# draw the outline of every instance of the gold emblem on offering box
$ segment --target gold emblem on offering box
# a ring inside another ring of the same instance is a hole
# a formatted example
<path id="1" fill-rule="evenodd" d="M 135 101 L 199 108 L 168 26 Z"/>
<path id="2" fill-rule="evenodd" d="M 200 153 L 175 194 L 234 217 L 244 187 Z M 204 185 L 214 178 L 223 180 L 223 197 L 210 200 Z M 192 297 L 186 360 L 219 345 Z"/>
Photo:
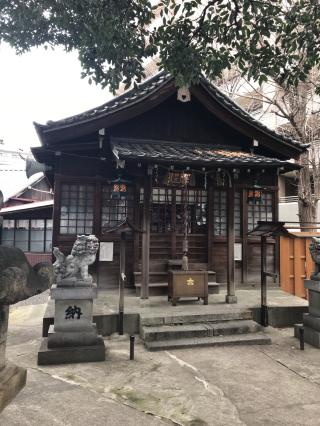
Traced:
<path id="1" fill-rule="evenodd" d="M 188 278 L 186 282 L 187 286 L 193 286 L 194 285 L 194 281 L 191 277 L 189 278 Z"/>

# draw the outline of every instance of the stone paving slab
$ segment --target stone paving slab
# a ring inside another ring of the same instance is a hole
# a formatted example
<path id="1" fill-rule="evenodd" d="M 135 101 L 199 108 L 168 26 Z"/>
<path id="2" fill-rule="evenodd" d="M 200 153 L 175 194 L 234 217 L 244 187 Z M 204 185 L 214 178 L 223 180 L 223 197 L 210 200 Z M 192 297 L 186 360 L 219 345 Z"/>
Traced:
<path id="1" fill-rule="evenodd" d="M 27 385 L 14 401 L 0 415 L 0 426 L 46 426 L 59 425 L 64 426 L 137 425 L 141 426 L 180 425 L 186 426 L 257 425 L 319 425 L 320 399 L 320 351 L 306 344 L 305 351 L 299 351 L 299 341 L 293 338 L 293 329 L 269 329 L 273 344 L 268 346 L 248 347 L 203 348 L 147 352 L 138 337 L 135 352 L 135 361 L 129 361 L 129 337 L 112 336 L 104 340 L 107 348 L 106 362 L 39 367 L 35 364 L 41 337 L 41 321 L 46 305 L 16 307 L 12 310 L 10 319 L 7 356 L 14 363 L 28 369 Z"/>

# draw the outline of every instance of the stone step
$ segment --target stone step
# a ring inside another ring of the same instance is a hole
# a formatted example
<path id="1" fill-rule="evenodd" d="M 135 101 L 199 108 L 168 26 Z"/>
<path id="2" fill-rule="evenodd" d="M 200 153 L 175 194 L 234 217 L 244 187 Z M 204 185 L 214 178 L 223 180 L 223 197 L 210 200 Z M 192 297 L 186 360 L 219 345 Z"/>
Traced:
<path id="1" fill-rule="evenodd" d="M 165 282 L 159 282 L 155 283 L 151 282 L 149 284 L 149 295 L 152 296 L 156 296 L 167 295 L 168 293 L 168 283 L 167 281 Z M 219 283 L 215 282 L 208 282 L 208 290 L 209 294 L 219 294 L 219 290 L 220 286 Z M 141 289 L 141 283 L 135 283 L 136 295 L 140 297 Z"/>
<path id="2" fill-rule="evenodd" d="M 154 341 L 171 340 L 189 338 L 207 337 L 223 335 L 242 334 L 254 333 L 262 330 L 261 326 L 252 320 L 240 320 L 236 321 L 229 321 L 221 323 L 200 323 L 176 325 L 148 326 L 142 326 L 140 332 L 141 337 L 145 342 Z"/>
<path id="3" fill-rule="evenodd" d="M 269 336 L 262 332 L 257 333 L 251 333 L 247 334 L 219 336 L 205 337 L 193 338 L 177 339 L 162 341 L 155 341 L 145 342 L 145 346 L 147 350 L 154 351 L 189 348 L 196 347 L 242 345 L 262 345 L 271 344 L 271 340 Z"/>
<path id="4" fill-rule="evenodd" d="M 149 282 L 150 284 L 155 283 L 167 283 L 168 281 L 168 271 L 150 271 L 149 274 Z M 139 270 L 138 272 L 134 272 L 134 278 L 135 286 L 140 285 L 141 285 L 142 279 L 142 274 Z M 216 273 L 213 271 L 208 271 L 208 281 L 211 282 L 215 282 L 216 280 Z"/>
<path id="5" fill-rule="evenodd" d="M 248 320 L 252 320 L 252 313 L 250 310 L 237 308 L 233 308 L 229 310 L 225 309 L 219 311 L 218 309 L 213 312 L 208 313 L 202 312 L 180 312 L 157 315 L 155 314 L 140 314 L 140 326 L 151 326 L 172 325 L 183 324 L 206 323 L 221 323 L 225 321 Z"/>

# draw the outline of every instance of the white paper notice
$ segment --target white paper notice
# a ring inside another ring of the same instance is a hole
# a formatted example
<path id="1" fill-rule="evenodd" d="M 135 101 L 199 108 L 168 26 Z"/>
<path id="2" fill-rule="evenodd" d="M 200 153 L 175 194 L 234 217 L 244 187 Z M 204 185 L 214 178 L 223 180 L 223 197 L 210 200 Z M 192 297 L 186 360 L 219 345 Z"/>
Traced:
<path id="1" fill-rule="evenodd" d="M 99 259 L 99 261 L 113 261 L 113 242 L 100 242 Z"/>
<path id="2" fill-rule="evenodd" d="M 243 260 L 242 259 L 242 244 L 240 243 L 235 243 L 234 246 L 234 260 L 239 261 Z"/>

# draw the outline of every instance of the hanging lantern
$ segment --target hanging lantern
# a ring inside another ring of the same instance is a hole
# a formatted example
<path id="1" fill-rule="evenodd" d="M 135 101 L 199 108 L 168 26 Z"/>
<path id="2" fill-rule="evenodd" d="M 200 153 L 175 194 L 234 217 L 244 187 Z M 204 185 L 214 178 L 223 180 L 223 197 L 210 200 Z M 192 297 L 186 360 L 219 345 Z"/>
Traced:
<path id="1" fill-rule="evenodd" d="M 253 201 L 254 204 L 260 203 L 262 200 L 262 189 L 258 187 L 259 188 L 254 187 L 256 188 L 252 188 L 248 189 L 247 194 L 247 202 Z"/>
<path id="2" fill-rule="evenodd" d="M 130 182 L 123 179 L 120 178 L 122 177 L 118 177 L 117 179 L 111 182 L 113 186 L 112 189 L 111 198 L 114 199 L 118 199 L 122 197 L 127 195 L 127 184 Z"/>

